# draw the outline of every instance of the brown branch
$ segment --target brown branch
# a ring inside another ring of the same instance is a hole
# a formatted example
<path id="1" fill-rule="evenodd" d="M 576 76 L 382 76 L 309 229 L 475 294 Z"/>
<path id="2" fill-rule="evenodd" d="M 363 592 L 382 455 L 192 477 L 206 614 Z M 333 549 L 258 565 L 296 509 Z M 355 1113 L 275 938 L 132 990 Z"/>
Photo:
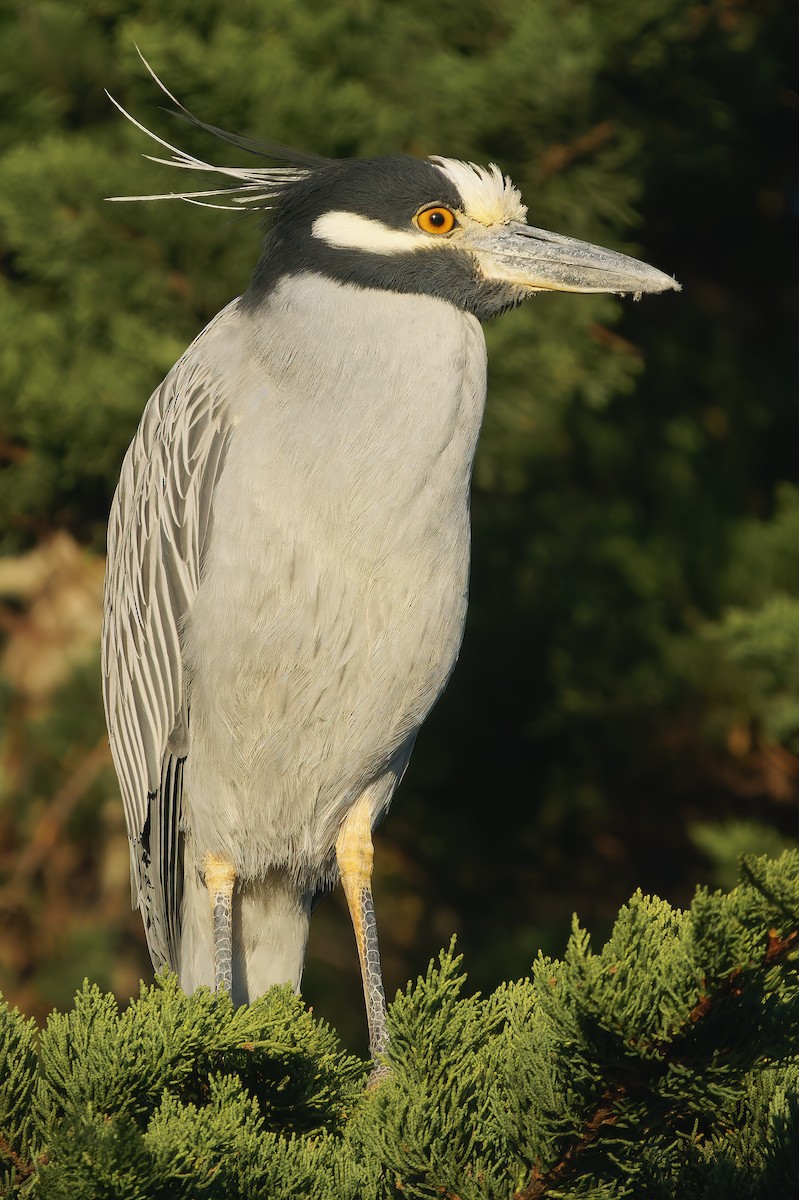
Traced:
<path id="1" fill-rule="evenodd" d="M 614 122 L 606 120 L 596 125 L 578 137 L 573 142 L 566 144 L 561 143 L 550 146 L 543 153 L 538 164 L 540 177 L 545 179 L 565 169 L 574 159 L 593 152 L 611 138 L 615 128 Z"/>
<path id="2" fill-rule="evenodd" d="M 661 1044 L 650 1043 L 647 1048 L 658 1053 L 662 1058 L 666 1058 L 680 1035 L 689 1032 L 688 1026 L 695 1026 L 700 1022 L 705 1020 L 723 998 L 736 997 L 742 995 L 744 967 L 736 967 L 730 972 L 713 993 L 705 992 L 700 995 L 692 1008 L 684 1025 L 676 1031 L 676 1036 Z M 778 932 L 773 926 L 767 932 L 766 946 L 759 967 L 772 966 L 784 960 L 799 944 L 799 929 L 794 929 L 781 938 Z"/>
<path id="3" fill-rule="evenodd" d="M 19 1178 L 24 1179 L 33 1174 L 35 1170 L 35 1165 L 24 1160 L 16 1153 L 2 1132 L 0 1132 L 0 1156 L 10 1162 Z"/>
<path id="4" fill-rule="evenodd" d="M 643 357 L 641 349 L 633 343 L 611 330 L 597 322 L 592 322 L 588 328 L 588 334 L 595 341 L 609 349 L 639 359 Z"/>
<path id="5" fill-rule="evenodd" d="M 513 1200 L 543 1200 L 552 1188 L 561 1185 L 575 1166 L 578 1156 L 597 1141 L 604 1127 L 615 1125 L 618 1118 L 614 1110 L 617 1103 L 629 1090 L 623 1083 L 604 1091 L 598 1106 L 579 1132 L 577 1139 L 570 1144 L 557 1162 L 545 1172 L 537 1165 L 533 1170 L 529 1181 L 523 1189 L 514 1193 Z M 708 1017 L 723 996 L 738 997 L 743 991 L 742 983 L 743 969 L 736 966 L 722 982 L 714 994 L 705 993 L 699 997 L 690 1011 L 681 1031 L 683 1035 Z M 799 945 L 799 929 L 794 929 L 781 937 L 775 927 L 767 931 L 767 941 L 760 966 L 772 966 L 788 957 Z M 677 1035 L 662 1043 L 648 1043 L 646 1049 L 657 1054 L 663 1059 L 676 1057 L 671 1053 L 680 1034 L 678 1030 Z"/>
<path id="6" fill-rule="evenodd" d="M 776 803 L 796 805 L 799 800 L 799 759 L 782 745 L 762 741 L 755 730 L 746 741 L 746 732 L 739 727 L 731 731 L 729 740 L 735 738 L 736 744 L 740 735 L 742 749 L 732 748 L 733 761 L 711 757 L 708 761 L 709 775 L 712 780 L 742 798 L 759 798 L 763 796 Z"/>
<path id="7" fill-rule="evenodd" d="M 27 460 L 30 456 L 30 452 L 26 446 L 11 441 L 5 438 L 0 438 L 0 461 L 8 462 L 14 464 L 18 464 Z"/>
<path id="8" fill-rule="evenodd" d="M 774 928 L 769 928 L 767 946 L 764 957 L 764 965 L 770 966 L 785 959 L 793 950 L 799 941 L 799 930 L 794 929 L 783 937 L 779 937 L 778 931 Z"/>
<path id="9" fill-rule="evenodd" d="M 110 761 L 110 752 L 107 739 L 104 734 L 99 742 L 84 757 L 60 789 L 56 792 L 39 821 L 30 842 L 17 859 L 15 868 L 0 891 L 0 904 L 14 903 L 18 892 L 29 881 L 46 859 L 55 845 L 64 824 L 88 791 L 100 773 Z"/>
<path id="10" fill-rule="evenodd" d="M 515 1192 L 513 1200 L 542 1200 L 552 1188 L 563 1183 L 564 1179 L 573 1168 L 577 1157 L 596 1142 L 603 1127 L 615 1124 L 617 1119 L 614 1109 L 615 1105 L 625 1092 L 624 1085 L 619 1085 L 604 1092 L 599 1104 L 580 1132 L 578 1140 L 571 1143 L 557 1163 L 544 1172 L 538 1166 L 534 1167 L 529 1182 L 522 1190 Z"/>

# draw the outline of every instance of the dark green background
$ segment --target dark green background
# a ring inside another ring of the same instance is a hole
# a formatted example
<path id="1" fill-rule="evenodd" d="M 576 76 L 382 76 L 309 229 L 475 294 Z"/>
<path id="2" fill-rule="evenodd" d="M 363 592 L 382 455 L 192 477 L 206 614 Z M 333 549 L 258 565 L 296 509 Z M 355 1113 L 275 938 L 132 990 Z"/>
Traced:
<path id="1" fill-rule="evenodd" d="M 148 395 L 202 325 L 245 285 L 258 256 L 258 224 L 176 204 L 108 205 L 104 196 L 178 188 L 183 179 L 140 158 L 153 148 L 105 99 L 104 86 L 149 126 L 198 154 L 236 162 L 237 154 L 164 115 L 135 43 L 182 101 L 205 120 L 332 156 L 430 152 L 499 163 L 522 189 L 533 223 L 631 251 L 678 277 L 684 292 L 632 303 L 606 297 L 543 296 L 489 326 L 490 400 L 475 475 L 472 604 L 460 666 L 426 728 L 378 844 L 377 902 L 389 991 L 406 981 L 456 929 L 478 986 L 523 973 L 538 947 L 559 949 L 574 907 L 599 934 L 635 886 L 684 903 L 697 881 L 725 880 L 738 851 L 778 848 L 798 831 L 799 511 L 797 436 L 799 9 L 776 0 L 591 0 L 508 0 L 221 3 L 3 2 L 0 17 L 0 510 L 3 553 L 16 559 L 65 529 L 92 555 L 102 553 L 106 513 L 122 457 Z M 39 705 L 2 686 L 3 772 L 0 800 L 0 989 L 34 1012 L 65 1001 L 85 973 L 126 996 L 146 964 L 137 916 L 128 914 L 118 798 L 108 769 L 91 779 L 63 819 L 49 807 L 102 736 L 95 655 Z M 355 955 L 340 897 L 315 916 L 304 992 L 358 1046 L 363 1036 Z M 0 603 L 7 640 L 29 619 L 29 602 L 10 592 Z M 18 872 L 25 845 L 49 827 L 53 844 L 35 871 Z"/>

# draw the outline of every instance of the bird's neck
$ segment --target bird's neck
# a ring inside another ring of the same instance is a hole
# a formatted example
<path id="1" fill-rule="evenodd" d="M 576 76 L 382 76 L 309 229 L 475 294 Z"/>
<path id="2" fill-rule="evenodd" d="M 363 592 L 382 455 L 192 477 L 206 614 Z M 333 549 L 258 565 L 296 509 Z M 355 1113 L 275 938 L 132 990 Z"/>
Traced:
<path id="1" fill-rule="evenodd" d="M 359 288 L 309 274 L 284 277 L 265 305 L 245 312 L 249 338 L 264 373 L 263 400 L 252 414 L 251 436 L 282 449 L 293 480 L 314 477 L 325 495 L 346 494 L 351 504 L 365 513 L 375 507 L 375 495 L 385 495 L 385 504 L 400 506 L 428 485 L 441 495 L 465 496 L 485 402 L 486 345 L 478 321 L 438 299 Z"/>
<path id="2" fill-rule="evenodd" d="M 376 438 L 387 421 L 398 434 L 404 425 L 408 436 L 434 427 L 460 406 L 463 390 L 483 402 L 485 389 L 485 341 L 478 320 L 439 299 L 343 284 L 311 273 L 283 277 L 264 304 L 247 312 L 250 336 L 268 377 L 275 383 L 285 403 L 291 403 L 293 419 L 298 420 L 302 410 L 323 425 L 354 419 L 364 430 L 373 425 Z"/>

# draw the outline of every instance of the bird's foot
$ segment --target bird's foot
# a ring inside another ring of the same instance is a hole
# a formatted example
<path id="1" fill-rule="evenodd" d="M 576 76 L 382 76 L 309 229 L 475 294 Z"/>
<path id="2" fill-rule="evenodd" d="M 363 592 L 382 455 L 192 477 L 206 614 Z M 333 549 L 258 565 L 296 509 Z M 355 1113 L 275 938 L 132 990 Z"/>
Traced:
<path id="1" fill-rule="evenodd" d="M 376 1062 L 373 1067 L 367 1080 L 366 1087 L 367 1092 L 371 1092 L 375 1090 L 391 1076 L 392 1072 L 390 1067 L 384 1062 Z"/>

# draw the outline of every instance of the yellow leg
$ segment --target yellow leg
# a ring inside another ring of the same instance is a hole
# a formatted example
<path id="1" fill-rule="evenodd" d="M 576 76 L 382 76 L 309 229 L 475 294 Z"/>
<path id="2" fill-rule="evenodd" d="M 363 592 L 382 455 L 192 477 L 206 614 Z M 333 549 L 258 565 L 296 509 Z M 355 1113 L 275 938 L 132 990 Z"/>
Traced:
<path id="1" fill-rule="evenodd" d="M 377 1066 L 372 1078 L 373 1083 L 386 1071 L 378 1062 L 386 1049 L 388 1040 L 385 995 L 382 980 L 376 926 L 371 887 L 373 852 L 371 832 L 371 803 L 368 792 L 358 802 L 345 818 L 336 843 L 336 856 L 355 933 L 361 968 L 369 1031 L 371 1055 Z"/>
<path id="2" fill-rule="evenodd" d="M 229 995 L 232 990 L 232 954 L 233 942 L 232 919 L 232 898 L 235 879 L 235 870 L 233 864 L 215 855 L 210 854 L 204 859 L 205 882 L 209 895 L 212 919 L 214 959 L 214 985 L 216 991 L 225 990 Z"/>

